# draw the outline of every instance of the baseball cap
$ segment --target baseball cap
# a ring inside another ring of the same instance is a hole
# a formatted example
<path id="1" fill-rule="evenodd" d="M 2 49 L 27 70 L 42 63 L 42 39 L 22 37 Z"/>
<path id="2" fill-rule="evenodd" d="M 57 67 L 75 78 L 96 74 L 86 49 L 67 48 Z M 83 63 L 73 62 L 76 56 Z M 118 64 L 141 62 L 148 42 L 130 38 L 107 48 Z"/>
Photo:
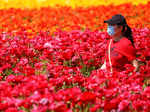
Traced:
<path id="1" fill-rule="evenodd" d="M 113 16 L 112 17 L 112 18 L 104 21 L 104 23 L 107 23 L 112 25 L 116 24 L 121 25 L 127 24 L 125 19 L 124 16 L 121 15 L 121 14 L 117 14 Z"/>

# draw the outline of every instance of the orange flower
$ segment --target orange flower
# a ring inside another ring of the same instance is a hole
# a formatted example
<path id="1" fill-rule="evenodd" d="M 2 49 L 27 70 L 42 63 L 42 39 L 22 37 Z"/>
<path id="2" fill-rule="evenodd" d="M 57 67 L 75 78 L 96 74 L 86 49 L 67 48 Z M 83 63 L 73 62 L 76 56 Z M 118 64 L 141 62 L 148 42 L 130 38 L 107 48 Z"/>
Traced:
<path id="1" fill-rule="evenodd" d="M 144 5 L 137 5 L 137 6 L 130 4 L 124 4 L 116 6 L 112 5 L 106 6 L 95 6 L 87 8 L 83 8 L 83 7 L 73 9 L 70 7 L 60 7 L 52 8 L 52 7 L 37 9 L 14 9 L 0 10 L 0 14 L 4 16 L 0 16 L 0 32 L 11 32 L 30 31 L 30 35 L 34 35 L 41 31 L 48 31 L 52 33 L 59 29 L 68 31 L 73 30 L 77 30 L 75 29 L 82 30 L 88 28 L 92 30 L 105 30 L 106 26 L 107 25 L 102 22 L 105 20 L 109 18 L 113 15 L 118 13 L 122 13 L 127 19 L 128 24 L 133 28 L 134 27 L 140 28 L 145 27 L 146 27 L 150 28 L 150 17 L 149 15 L 150 11 L 149 9 L 150 5 L 150 1 L 148 4 Z"/>

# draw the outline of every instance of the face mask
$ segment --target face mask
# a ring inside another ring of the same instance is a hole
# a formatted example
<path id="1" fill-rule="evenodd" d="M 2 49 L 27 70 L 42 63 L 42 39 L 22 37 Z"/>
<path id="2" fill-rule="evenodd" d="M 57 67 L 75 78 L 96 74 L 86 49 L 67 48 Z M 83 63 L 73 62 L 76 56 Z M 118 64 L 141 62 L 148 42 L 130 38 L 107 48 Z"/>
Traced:
<path id="1" fill-rule="evenodd" d="M 107 28 L 107 32 L 110 36 L 114 34 L 115 32 L 114 31 L 114 27 L 112 26 L 108 26 Z"/>

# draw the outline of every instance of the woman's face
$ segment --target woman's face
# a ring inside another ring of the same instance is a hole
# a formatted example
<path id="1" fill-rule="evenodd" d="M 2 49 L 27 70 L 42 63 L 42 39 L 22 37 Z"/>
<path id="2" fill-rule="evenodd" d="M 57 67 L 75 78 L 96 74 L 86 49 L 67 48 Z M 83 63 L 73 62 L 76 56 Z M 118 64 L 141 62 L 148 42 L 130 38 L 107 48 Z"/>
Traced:
<path id="1" fill-rule="evenodd" d="M 114 38 L 118 38 L 116 37 L 122 36 L 122 29 L 123 27 L 122 26 L 114 25 L 109 25 L 114 27 L 114 34 L 111 36 Z"/>

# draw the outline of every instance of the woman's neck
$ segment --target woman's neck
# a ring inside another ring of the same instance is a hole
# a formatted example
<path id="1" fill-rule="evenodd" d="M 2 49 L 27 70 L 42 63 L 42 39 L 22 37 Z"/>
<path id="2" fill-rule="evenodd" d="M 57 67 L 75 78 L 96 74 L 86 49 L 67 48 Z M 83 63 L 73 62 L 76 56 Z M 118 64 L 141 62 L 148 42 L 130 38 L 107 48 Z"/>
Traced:
<path id="1" fill-rule="evenodd" d="M 123 36 L 121 34 L 120 36 L 114 37 L 113 40 L 114 41 L 116 42 L 123 38 Z"/>

